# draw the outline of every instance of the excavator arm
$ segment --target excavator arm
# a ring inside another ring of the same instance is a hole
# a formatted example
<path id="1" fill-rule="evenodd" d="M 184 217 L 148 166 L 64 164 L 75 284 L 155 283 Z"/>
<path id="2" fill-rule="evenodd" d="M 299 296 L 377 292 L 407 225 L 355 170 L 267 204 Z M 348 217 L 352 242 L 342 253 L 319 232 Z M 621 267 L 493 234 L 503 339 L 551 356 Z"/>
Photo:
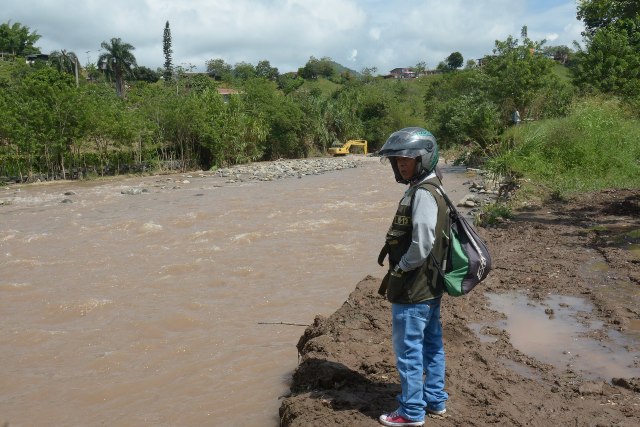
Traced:
<path id="1" fill-rule="evenodd" d="M 334 156 L 340 156 L 344 155 L 349 154 L 350 148 L 354 146 L 358 146 L 363 147 L 364 154 L 367 155 L 367 141 L 358 139 L 356 140 L 348 140 L 346 143 L 339 147 L 332 147 L 328 149 L 328 152 Z"/>

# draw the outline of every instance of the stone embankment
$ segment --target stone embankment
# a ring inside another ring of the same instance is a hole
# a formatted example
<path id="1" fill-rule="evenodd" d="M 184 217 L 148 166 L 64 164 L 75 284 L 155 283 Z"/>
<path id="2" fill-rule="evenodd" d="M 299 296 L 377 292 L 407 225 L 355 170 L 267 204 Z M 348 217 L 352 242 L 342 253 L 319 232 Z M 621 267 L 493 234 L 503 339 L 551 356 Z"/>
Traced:
<path id="1" fill-rule="evenodd" d="M 463 197 L 454 202 L 458 208 L 466 212 L 470 217 L 474 217 L 482 212 L 483 207 L 495 203 L 498 198 L 509 199 L 511 194 L 504 190 L 508 187 L 502 180 L 491 177 L 487 171 L 478 169 L 467 168 L 467 173 L 474 173 L 476 177 L 462 183 L 470 191 Z"/>
<path id="2" fill-rule="evenodd" d="M 300 178 L 311 175 L 317 175 L 333 171 L 355 168 L 363 162 L 379 161 L 379 157 L 371 156 L 347 156 L 345 157 L 325 157 L 302 159 L 289 159 L 272 161 L 256 162 L 208 171 L 197 171 L 179 174 L 161 178 L 156 184 L 161 183 L 163 189 L 178 189 L 191 183 L 193 179 L 203 178 L 218 179 L 221 185 L 254 181 L 271 181 L 288 178 Z M 471 217 L 479 213 L 485 205 L 494 203 L 500 194 L 500 189 L 504 186 L 499 180 L 491 179 L 485 171 L 478 169 L 467 169 L 467 173 L 473 174 L 473 179 L 463 183 L 470 190 L 465 196 L 452 202 Z M 135 186 L 122 189 L 121 193 L 125 195 L 140 195 L 150 192 L 144 185 Z M 0 204 L 11 204 L 10 200 L 0 200 Z M 62 203 L 72 203 L 72 199 L 66 198 Z"/>
<path id="3" fill-rule="evenodd" d="M 229 168 L 218 169 L 215 174 L 220 177 L 227 178 L 227 183 L 250 181 L 272 181 L 278 179 L 293 177 L 301 178 L 306 175 L 317 175 L 330 171 L 339 170 L 357 167 L 358 162 L 364 159 L 357 157 L 345 157 L 343 158 L 324 158 L 281 160 L 268 162 L 260 162 L 236 166 Z"/>
<path id="4" fill-rule="evenodd" d="M 316 175 L 330 171 L 352 168 L 357 167 L 359 162 L 366 161 L 379 161 L 376 157 L 349 156 L 341 158 L 324 158 L 281 160 L 269 162 L 260 162 L 220 169 L 215 171 L 215 175 L 226 179 L 226 183 L 253 181 L 271 181 L 284 178 L 296 177 L 301 178 L 306 175 Z M 481 211 L 483 206 L 494 203 L 501 194 L 500 189 L 506 186 L 498 179 L 491 178 L 485 170 L 468 168 L 467 172 L 475 174 L 475 178 L 464 183 L 469 189 L 469 193 L 459 200 L 453 202 L 464 211 L 473 216 Z"/>

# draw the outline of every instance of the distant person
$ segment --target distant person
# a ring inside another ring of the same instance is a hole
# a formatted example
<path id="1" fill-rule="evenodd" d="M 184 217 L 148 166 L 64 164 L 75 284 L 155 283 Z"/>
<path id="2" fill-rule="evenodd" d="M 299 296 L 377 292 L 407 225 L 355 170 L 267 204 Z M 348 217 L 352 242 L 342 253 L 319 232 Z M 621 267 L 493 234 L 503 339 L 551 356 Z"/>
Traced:
<path id="1" fill-rule="evenodd" d="M 381 415 L 378 420 L 385 426 L 422 426 L 427 412 L 439 415 L 445 414 L 448 395 L 444 390 L 445 376 L 445 356 L 440 318 L 440 301 L 445 289 L 433 259 L 443 260 L 445 247 L 444 228 L 448 221 L 448 209 L 444 198 L 429 182 L 442 186 L 435 169 L 439 158 L 437 143 L 434 136 L 424 128 L 410 127 L 391 134 L 379 152 L 381 156 L 389 159 L 397 182 L 408 185 L 386 237 L 385 244 L 378 261 L 381 265 L 387 253 L 389 258 L 389 271 L 384 279 L 380 290 L 392 304 L 392 339 L 402 391 L 397 397 L 399 405 L 395 411 Z"/>
<path id="2" fill-rule="evenodd" d="M 512 113 L 512 121 L 513 125 L 519 125 L 521 122 L 520 114 L 518 110 L 517 109 L 513 109 L 515 110 Z"/>

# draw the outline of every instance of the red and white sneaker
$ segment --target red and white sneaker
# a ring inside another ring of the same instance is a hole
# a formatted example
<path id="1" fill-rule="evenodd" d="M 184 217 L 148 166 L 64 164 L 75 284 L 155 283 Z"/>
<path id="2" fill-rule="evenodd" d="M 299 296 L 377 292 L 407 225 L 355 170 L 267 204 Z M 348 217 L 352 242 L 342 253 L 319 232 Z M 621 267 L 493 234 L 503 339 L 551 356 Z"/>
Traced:
<path id="1" fill-rule="evenodd" d="M 412 421 L 407 419 L 402 416 L 395 411 L 388 414 L 382 414 L 379 418 L 380 423 L 386 426 L 392 427 L 413 426 L 423 426 L 425 421 Z"/>

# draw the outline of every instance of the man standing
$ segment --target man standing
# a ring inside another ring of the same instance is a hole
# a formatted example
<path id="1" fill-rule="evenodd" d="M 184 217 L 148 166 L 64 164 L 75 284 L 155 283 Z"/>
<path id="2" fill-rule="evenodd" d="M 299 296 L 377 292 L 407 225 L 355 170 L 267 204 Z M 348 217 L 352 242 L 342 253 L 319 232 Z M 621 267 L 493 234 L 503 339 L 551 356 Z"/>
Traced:
<path id="1" fill-rule="evenodd" d="M 513 125 L 519 125 L 521 122 L 520 114 L 518 110 L 516 109 L 514 109 L 512 113 L 512 121 Z"/>
<path id="2" fill-rule="evenodd" d="M 440 301 L 445 288 L 435 263 L 442 264 L 448 240 L 449 211 L 445 201 L 434 185 L 442 186 L 436 172 L 439 155 L 435 137 L 425 129 L 412 127 L 392 133 L 380 151 L 380 155 L 390 161 L 396 180 L 409 186 L 401 200 L 391 226 L 386 236 L 385 245 L 378 262 L 381 262 L 388 253 L 390 268 L 383 282 L 387 287 L 380 290 L 392 304 L 392 339 L 402 391 L 398 397 L 399 407 L 394 411 L 380 416 L 379 421 L 386 426 L 423 426 L 426 412 L 441 415 L 445 413 L 448 395 L 444 390 L 445 368 L 445 358 L 440 317 Z"/>

